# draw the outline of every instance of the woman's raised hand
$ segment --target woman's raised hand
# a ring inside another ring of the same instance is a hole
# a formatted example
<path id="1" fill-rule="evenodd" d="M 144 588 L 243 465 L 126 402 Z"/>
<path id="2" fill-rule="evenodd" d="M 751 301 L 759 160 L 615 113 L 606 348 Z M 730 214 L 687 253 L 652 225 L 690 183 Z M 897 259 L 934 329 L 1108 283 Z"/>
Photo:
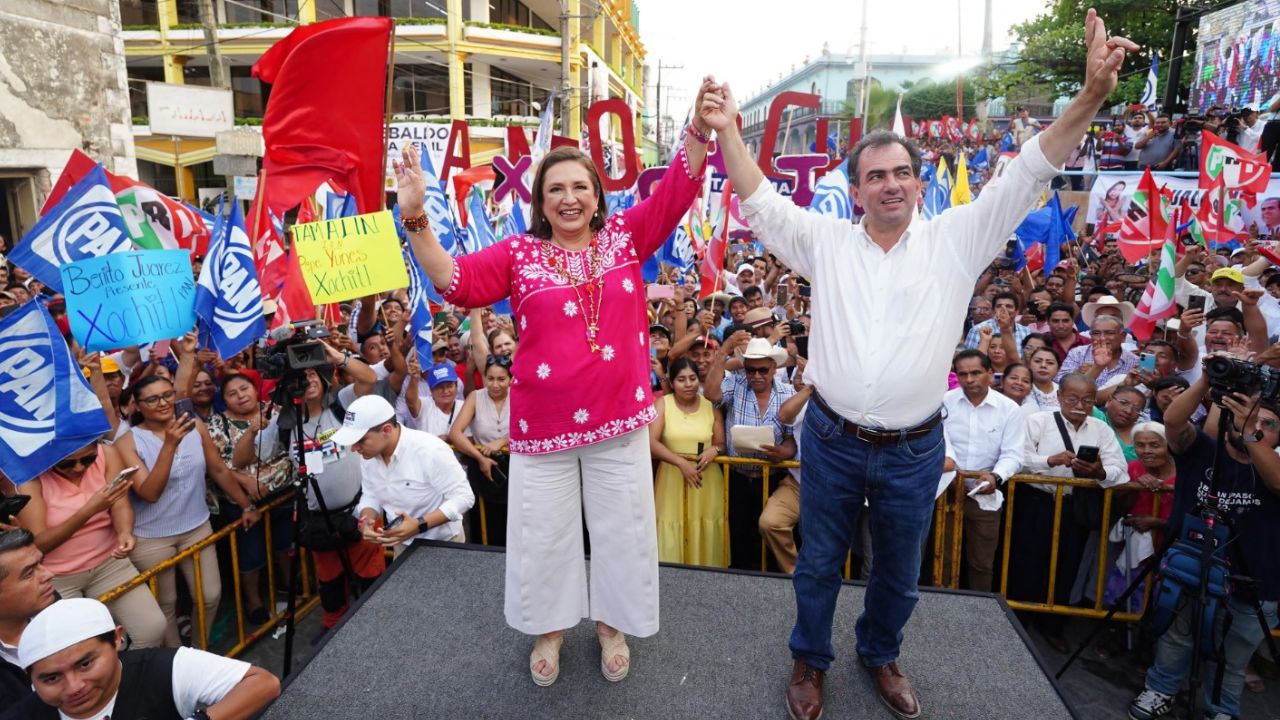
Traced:
<path id="1" fill-rule="evenodd" d="M 415 143 L 410 143 L 401 151 L 401 161 L 394 163 L 397 186 L 397 197 L 402 218 L 414 218 L 423 214 L 425 198 L 426 182 L 422 169 L 420 157 Z"/>
<path id="2" fill-rule="evenodd" d="M 706 80 L 712 82 L 712 87 L 708 87 L 704 80 L 704 90 L 700 92 L 700 98 L 698 104 L 698 114 L 707 127 L 718 132 L 723 132 L 736 122 L 738 110 L 737 104 L 728 83 L 715 84 L 714 79 L 708 76 Z"/>

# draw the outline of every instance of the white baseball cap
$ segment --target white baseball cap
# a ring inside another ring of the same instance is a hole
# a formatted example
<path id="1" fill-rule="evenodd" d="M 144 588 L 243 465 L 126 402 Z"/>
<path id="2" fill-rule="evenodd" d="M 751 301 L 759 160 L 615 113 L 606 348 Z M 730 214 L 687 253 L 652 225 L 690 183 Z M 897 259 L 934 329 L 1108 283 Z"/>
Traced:
<path id="1" fill-rule="evenodd" d="M 369 430 L 395 418 L 395 411 L 388 401 L 379 395 L 371 394 L 358 398 L 347 407 L 342 427 L 335 432 L 331 439 L 337 444 L 343 446 L 350 446 L 357 443 Z"/>
<path id="2" fill-rule="evenodd" d="M 754 273 L 755 268 L 753 264 L 746 262 L 739 265 L 735 274 L 739 275 L 745 272 L 749 271 Z"/>
<path id="3" fill-rule="evenodd" d="M 19 664 L 27 670 L 35 663 L 85 640 L 115 631 L 117 626 L 106 606 L 95 599 L 83 598 L 71 598 L 57 601 L 36 615 L 23 632 L 18 649 Z"/>

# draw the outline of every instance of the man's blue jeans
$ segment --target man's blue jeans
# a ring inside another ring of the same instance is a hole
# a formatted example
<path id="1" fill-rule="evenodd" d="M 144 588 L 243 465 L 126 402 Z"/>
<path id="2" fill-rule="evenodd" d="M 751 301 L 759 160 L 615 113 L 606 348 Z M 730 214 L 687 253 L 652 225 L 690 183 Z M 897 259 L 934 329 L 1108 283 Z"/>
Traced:
<path id="1" fill-rule="evenodd" d="M 844 562 L 866 501 L 874 558 L 865 593 L 865 608 L 856 625 L 857 652 L 866 667 L 880 667 L 897 659 L 905 625 L 917 601 L 922 548 L 930 526 L 936 490 L 944 459 L 943 429 L 940 424 L 924 437 L 876 446 L 855 438 L 811 402 L 804 419 L 800 523 L 803 540 L 793 581 L 798 617 L 789 642 L 793 657 L 825 672 L 833 662 L 832 623 Z"/>
<path id="2" fill-rule="evenodd" d="M 1233 597 L 1228 599 L 1227 608 L 1219 610 L 1215 623 L 1215 640 L 1222 638 L 1224 619 L 1229 612 L 1233 620 L 1226 635 L 1224 651 L 1225 665 L 1220 701 L 1215 704 L 1212 699 L 1216 673 L 1216 663 L 1206 659 L 1202 662 L 1199 676 L 1203 691 L 1202 707 L 1213 713 L 1223 713 L 1232 717 L 1240 716 L 1240 697 L 1244 681 L 1244 671 L 1247 663 L 1265 637 L 1251 604 L 1240 602 Z M 1146 674 L 1146 688 L 1167 695 L 1176 695 L 1189 674 L 1193 648 L 1191 634 L 1192 602 L 1186 602 L 1171 626 L 1158 640 L 1155 661 Z M 1271 628 L 1277 624 L 1277 602 L 1262 602 L 1263 614 Z"/>

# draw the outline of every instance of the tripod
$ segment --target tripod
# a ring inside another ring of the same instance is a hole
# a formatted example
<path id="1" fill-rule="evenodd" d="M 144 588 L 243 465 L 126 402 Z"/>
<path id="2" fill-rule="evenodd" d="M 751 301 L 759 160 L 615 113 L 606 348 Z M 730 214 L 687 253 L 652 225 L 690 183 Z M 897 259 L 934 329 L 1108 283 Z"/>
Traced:
<path id="1" fill-rule="evenodd" d="M 286 610 L 286 630 L 282 677 L 287 677 L 291 671 L 296 625 L 296 604 L 300 580 L 299 565 L 299 532 L 302 518 L 307 509 L 306 500 L 308 489 L 313 493 L 329 535 L 337 539 L 338 535 L 315 475 L 307 470 L 304 426 L 307 416 L 304 396 L 307 385 L 305 371 L 289 370 L 281 381 L 282 392 L 286 394 L 289 402 L 281 405 L 293 413 L 294 426 L 293 435 L 296 469 L 293 482 L 295 490 L 292 535 L 288 556 L 290 560 L 290 574 Z M 343 545 L 337 551 L 346 583 L 357 598 L 361 593 L 361 585 Z"/>
<path id="2" fill-rule="evenodd" d="M 1227 429 L 1233 421 L 1233 414 L 1222 402 L 1222 396 L 1216 390 L 1212 397 L 1219 407 L 1220 415 L 1208 492 L 1187 517 L 1198 516 L 1204 524 L 1199 539 L 1198 586 L 1190 588 L 1191 634 L 1192 647 L 1188 679 L 1189 684 L 1187 718 L 1195 720 L 1201 698 L 1199 687 L 1203 662 L 1201 645 L 1205 610 L 1210 601 L 1210 586 L 1214 556 L 1225 551 L 1227 542 L 1218 543 L 1219 527 L 1227 529 L 1227 538 L 1233 537 L 1231 523 L 1223 507 L 1219 488 L 1226 458 Z M 1147 565 L 1112 604 L 1107 614 L 1096 622 L 1089 634 L 1054 676 L 1060 679 L 1141 585 L 1145 578 L 1161 565 L 1161 561 L 1176 541 L 1177 535 L 1167 532 L 1162 547 L 1149 561 Z M 1253 609 L 1274 657 L 1275 646 L 1259 603 L 1255 597 Z M 1220 661 L 1215 679 L 1214 701 L 1219 697 L 1224 667 Z M 1249 578 L 1242 576 L 1227 576 L 1231 581 L 1250 582 Z M 1179 606 L 1175 611 L 1174 621 L 1183 608 Z M 1152 613 L 1149 606 L 1145 613 Z"/>

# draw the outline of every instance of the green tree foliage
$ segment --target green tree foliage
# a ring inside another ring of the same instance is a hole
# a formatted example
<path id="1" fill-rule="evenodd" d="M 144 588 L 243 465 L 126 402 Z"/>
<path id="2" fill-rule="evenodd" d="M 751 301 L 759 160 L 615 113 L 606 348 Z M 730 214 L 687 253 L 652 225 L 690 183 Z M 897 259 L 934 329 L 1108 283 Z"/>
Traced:
<path id="1" fill-rule="evenodd" d="M 1140 3 L 1124 0 L 1051 0 L 1041 15 L 1013 27 L 1012 33 L 1022 48 L 1015 64 L 993 67 L 980 82 L 981 90 L 988 96 L 1013 96 L 1019 89 L 1038 86 L 1049 88 L 1055 95 L 1073 96 L 1082 84 L 1085 59 L 1084 20 L 1088 7 L 1094 7 L 1105 22 L 1109 34 L 1128 37 L 1140 46 L 1140 52 L 1128 56 L 1116 90 L 1108 99 L 1107 104 L 1136 102 L 1142 95 L 1153 52 L 1160 52 L 1161 93 L 1163 97 L 1176 13 L 1179 5 L 1187 7 L 1205 4 L 1174 0 L 1150 0 Z M 1191 77 L 1195 50 L 1194 27 L 1189 35 L 1181 74 L 1184 92 Z"/>
<path id="2" fill-rule="evenodd" d="M 944 115 L 956 116 L 956 90 L 954 80 L 941 82 L 923 80 L 912 85 L 903 97 L 903 114 L 916 120 L 940 118 Z M 974 84 L 970 79 L 966 79 L 963 88 L 963 102 L 964 108 L 963 117 L 967 119 L 974 117 L 975 91 Z"/>
<path id="3" fill-rule="evenodd" d="M 869 90 L 867 114 L 864 124 L 864 132 L 873 129 L 887 129 L 891 128 L 896 107 L 898 93 L 874 84 Z M 844 106 L 844 114 L 849 117 L 857 116 L 858 110 L 850 99 Z"/>

